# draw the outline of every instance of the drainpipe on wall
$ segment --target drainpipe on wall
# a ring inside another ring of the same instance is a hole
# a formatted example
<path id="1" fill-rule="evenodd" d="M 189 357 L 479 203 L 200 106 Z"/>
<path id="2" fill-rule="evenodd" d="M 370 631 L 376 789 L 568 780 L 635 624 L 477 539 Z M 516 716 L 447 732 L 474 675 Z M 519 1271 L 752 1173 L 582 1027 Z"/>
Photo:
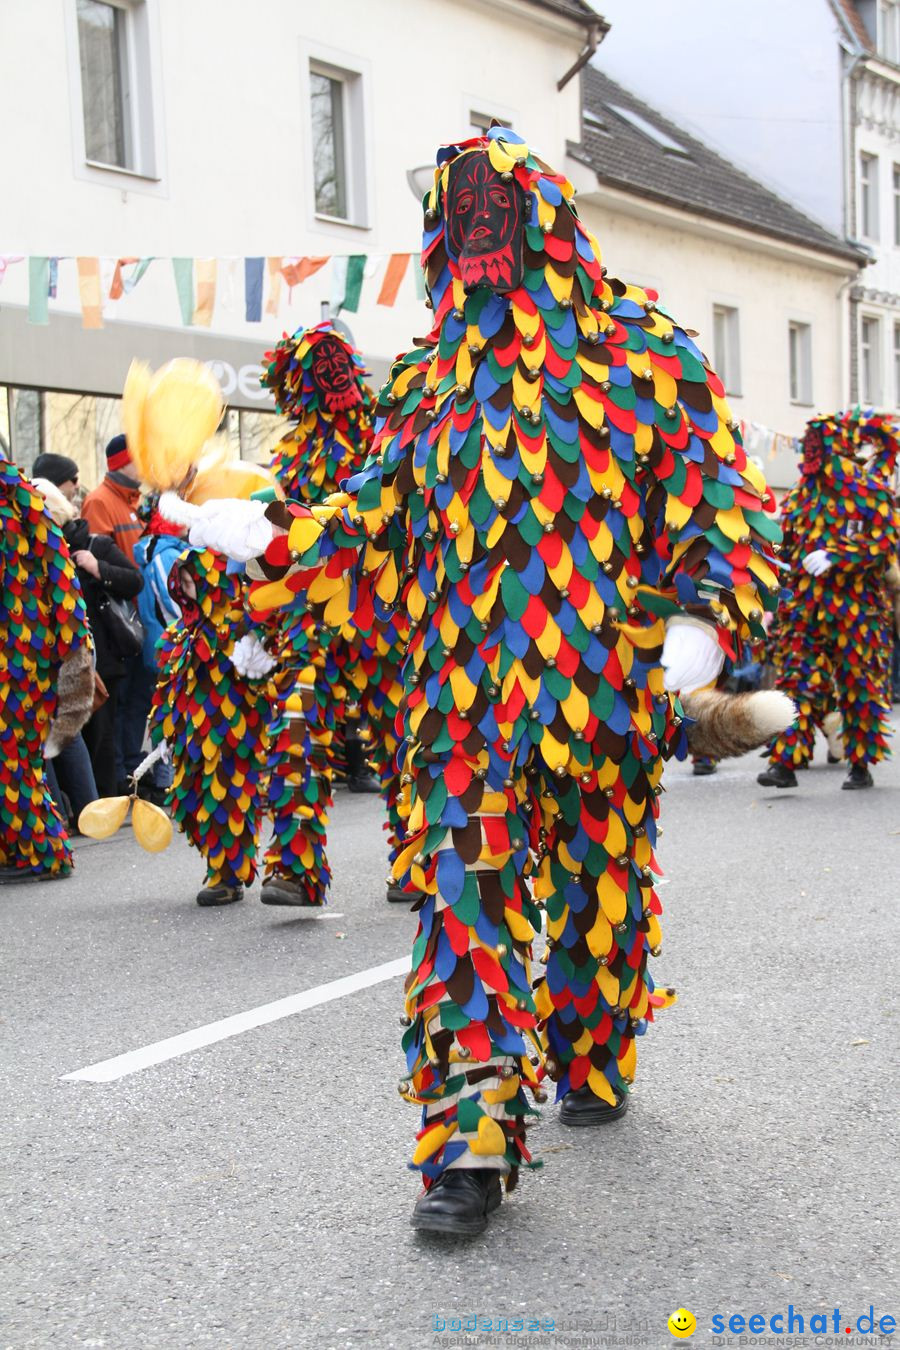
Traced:
<path id="1" fill-rule="evenodd" d="M 585 47 L 575 62 L 557 83 L 557 90 L 561 91 L 575 75 L 579 73 L 595 53 L 599 44 L 610 30 L 610 24 L 602 20 L 590 27 Z"/>
<path id="2" fill-rule="evenodd" d="M 845 147 L 845 204 L 844 217 L 846 238 L 855 239 L 859 237 L 857 226 L 857 160 L 856 130 L 858 122 L 858 82 L 860 66 L 866 61 L 866 54 L 859 52 L 852 59 L 843 76 L 842 100 L 843 110 L 843 131 Z M 858 371 L 859 357 L 858 307 L 860 298 L 854 293 L 855 287 L 849 293 L 847 312 L 849 336 L 848 373 L 850 404 L 858 400 L 859 375 Z M 838 295 L 845 289 L 842 285 Z"/>

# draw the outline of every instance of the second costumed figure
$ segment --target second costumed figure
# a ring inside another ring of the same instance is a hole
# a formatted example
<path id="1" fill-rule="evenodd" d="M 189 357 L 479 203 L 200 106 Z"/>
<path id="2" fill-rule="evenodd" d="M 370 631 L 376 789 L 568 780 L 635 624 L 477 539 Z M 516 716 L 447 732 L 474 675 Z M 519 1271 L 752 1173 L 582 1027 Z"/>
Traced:
<path id="1" fill-rule="evenodd" d="M 344 766 L 351 791 L 381 791 L 387 806 L 391 863 L 399 845 L 396 715 L 402 692 L 398 674 L 409 631 L 398 615 L 377 619 L 372 605 L 364 617 L 360 606 L 351 627 L 325 605 L 307 605 L 267 615 L 268 645 L 279 663 L 274 678 L 280 712 L 273 730 L 269 800 L 274 832 L 266 853 L 262 902 L 277 905 L 322 905 L 330 878 L 326 852 L 327 820 L 334 769 Z M 278 410 L 291 416 L 293 426 L 274 450 L 272 467 L 284 495 L 313 507 L 342 489 L 364 465 L 371 451 L 373 399 L 361 356 L 327 320 L 283 339 L 267 357 L 262 383 L 274 393 Z M 365 748 L 360 731 L 360 716 L 367 718 L 373 742 Z M 367 752 L 378 776 L 373 781 L 364 761 Z"/>

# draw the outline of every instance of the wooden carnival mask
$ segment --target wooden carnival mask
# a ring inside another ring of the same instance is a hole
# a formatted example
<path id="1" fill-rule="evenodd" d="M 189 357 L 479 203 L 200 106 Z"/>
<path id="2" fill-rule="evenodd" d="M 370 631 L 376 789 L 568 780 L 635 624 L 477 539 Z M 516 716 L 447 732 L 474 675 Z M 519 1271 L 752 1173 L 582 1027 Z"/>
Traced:
<path id="1" fill-rule="evenodd" d="M 321 397 L 325 409 L 332 413 L 348 409 L 362 403 L 362 396 L 358 383 L 351 353 L 339 337 L 331 333 L 327 333 L 314 344 L 310 376 Z"/>
<path id="2" fill-rule="evenodd" d="M 487 152 L 473 152 L 461 156 L 450 165 L 445 207 L 446 217 L 446 239 L 449 252 L 457 259 L 461 277 L 466 292 L 484 284 L 499 293 L 512 291 L 521 285 L 523 274 L 524 201 L 522 191 L 510 176 L 507 182 L 492 165 Z"/>

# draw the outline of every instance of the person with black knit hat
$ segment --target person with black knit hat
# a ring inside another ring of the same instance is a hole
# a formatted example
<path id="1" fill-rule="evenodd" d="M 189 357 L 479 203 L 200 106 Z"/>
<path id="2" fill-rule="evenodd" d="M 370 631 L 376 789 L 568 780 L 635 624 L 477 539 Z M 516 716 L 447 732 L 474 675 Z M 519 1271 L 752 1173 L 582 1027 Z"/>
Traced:
<path id="1" fill-rule="evenodd" d="M 31 477 L 35 479 L 40 478 L 49 482 L 60 490 L 69 502 L 73 501 L 78 487 L 79 471 L 77 463 L 67 456 L 47 452 L 39 455 L 35 460 L 31 470 Z"/>

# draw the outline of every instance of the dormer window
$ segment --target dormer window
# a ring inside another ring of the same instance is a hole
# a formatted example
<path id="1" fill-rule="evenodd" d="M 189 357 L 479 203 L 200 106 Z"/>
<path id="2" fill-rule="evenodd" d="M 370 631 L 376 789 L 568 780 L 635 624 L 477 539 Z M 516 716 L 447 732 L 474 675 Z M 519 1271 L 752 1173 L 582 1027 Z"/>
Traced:
<path id="1" fill-rule="evenodd" d="M 606 105 L 611 112 L 629 124 L 667 153 L 690 159 L 690 154 L 687 148 L 682 145 L 667 133 L 643 116 L 629 108 L 614 104 Z"/>

